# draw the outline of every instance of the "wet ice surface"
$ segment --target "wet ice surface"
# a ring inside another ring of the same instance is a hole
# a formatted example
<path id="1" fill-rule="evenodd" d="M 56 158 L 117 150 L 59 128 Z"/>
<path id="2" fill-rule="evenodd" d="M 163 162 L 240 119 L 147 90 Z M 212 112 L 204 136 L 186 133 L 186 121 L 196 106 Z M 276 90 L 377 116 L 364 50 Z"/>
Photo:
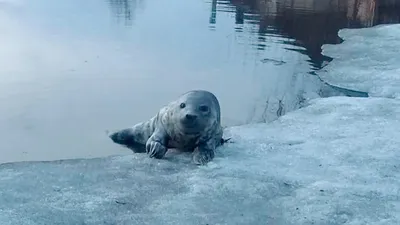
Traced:
<path id="1" fill-rule="evenodd" d="M 142 154 L 94 159 L 4 164 L 0 165 L 0 219 L 3 225 L 14 224 L 233 224 L 377 224 L 400 224 L 400 170 L 398 145 L 400 147 L 400 101 L 394 99 L 333 97 L 313 101 L 305 108 L 287 114 L 271 124 L 248 125 L 229 128 L 226 132 L 226 137 L 231 137 L 234 142 L 220 148 L 214 161 L 204 167 L 197 167 L 190 163 L 190 155 L 169 153 L 164 161 L 151 159 Z"/>
<path id="2" fill-rule="evenodd" d="M 336 45 L 324 45 L 322 49 L 324 54 L 335 59 L 324 68 L 325 69 L 317 73 L 322 79 L 330 84 L 345 88 L 361 91 L 368 92 L 370 96 L 375 96 L 395 98 L 400 98 L 400 66 L 399 62 L 400 58 L 398 51 L 400 44 L 400 25 L 396 24 L 394 25 L 380 25 L 372 28 L 354 29 L 344 29 L 339 31 L 339 36 L 344 39 L 343 43 Z"/>

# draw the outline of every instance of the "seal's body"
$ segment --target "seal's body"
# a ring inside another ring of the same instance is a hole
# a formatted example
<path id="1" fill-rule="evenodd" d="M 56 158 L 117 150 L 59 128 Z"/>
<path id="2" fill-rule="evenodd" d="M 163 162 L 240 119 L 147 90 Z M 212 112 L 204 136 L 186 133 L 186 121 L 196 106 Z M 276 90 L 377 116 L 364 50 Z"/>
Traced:
<path id="1" fill-rule="evenodd" d="M 130 128 L 124 129 L 111 134 L 110 137 L 115 143 L 123 145 L 131 149 L 135 152 L 147 152 L 150 157 L 161 158 L 166 154 L 168 148 L 174 148 L 181 151 L 194 151 L 193 159 L 196 164 L 205 164 L 213 159 L 215 149 L 223 143 L 223 129 L 221 126 L 221 113 L 219 103 L 215 95 L 210 92 L 202 90 L 194 90 L 185 93 L 176 100 L 171 102 L 167 105 L 160 109 L 156 116 L 147 121 L 139 123 Z"/>

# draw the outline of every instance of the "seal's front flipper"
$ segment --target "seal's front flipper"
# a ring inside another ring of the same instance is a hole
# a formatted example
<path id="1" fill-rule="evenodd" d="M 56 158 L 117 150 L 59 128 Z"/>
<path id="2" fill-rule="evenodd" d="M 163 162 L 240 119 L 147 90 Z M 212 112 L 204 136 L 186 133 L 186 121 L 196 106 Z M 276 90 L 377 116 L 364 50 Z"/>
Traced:
<path id="1" fill-rule="evenodd" d="M 162 125 L 160 125 L 151 136 L 148 140 L 146 144 L 146 151 L 150 158 L 154 158 L 159 159 L 163 158 L 166 153 L 168 150 L 167 146 L 168 140 L 168 136 L 164 129 L 163 130 Z"/>
<path id="2" fill-rule="evenodd" d="M 145 145 L 137 142 L 135 140 L 136 138 L 132 128 L 128 128 L 113 133 L 110 135 L 109 136 L 114 143 L 122 145 L 130 149 L 134 152 L 137 153 L 145 153 L 146 151 Z"/>
<path id="3" fill-rule="evenodd" d="M 213 160 L 213 159 L 215 155 L 214 150 L 200 147 L 199 147 L 195 149 L 193 156 L 193 162 L 198 165 L 204 165 Z"/>
<path id="4" fill-rule="evenodd" d="M 160 143 L 155 141 L 149 141 L 147 145 L 146 146 L 146 151 L 150 158 L 154 158 L 159 159 L 163 158 L 167 151 L 167 148 Z"/>

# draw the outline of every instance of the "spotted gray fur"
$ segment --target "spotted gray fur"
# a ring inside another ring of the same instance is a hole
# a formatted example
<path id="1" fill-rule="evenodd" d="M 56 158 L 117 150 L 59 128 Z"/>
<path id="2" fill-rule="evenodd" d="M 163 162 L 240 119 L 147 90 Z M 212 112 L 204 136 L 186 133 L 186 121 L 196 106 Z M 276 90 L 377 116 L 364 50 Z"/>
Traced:
<path id="1" fill-rule="evenodd" d="M 214 153 L 216 148 L 224 143 L 223 137 L 223 129 L 221 125 L 221 112 L 219 102 L 215 95 L 210 92 L 202 90 L 194 90 L 185 93 L 176 100 L 161 108 L 157 114 L 149 120 L 144 122 L 139 123 L 130 128 L 123 129 L 110 135 L 110 138 L 116 143 L 127 147 L 138 153 L 142 153 L 146 152 L 150 157 L 159 159 L 163 158 L 169 148 L 174 148 L 181 151 L 192 151 L 194 164 L 206 164 L 214 158 Z"/>

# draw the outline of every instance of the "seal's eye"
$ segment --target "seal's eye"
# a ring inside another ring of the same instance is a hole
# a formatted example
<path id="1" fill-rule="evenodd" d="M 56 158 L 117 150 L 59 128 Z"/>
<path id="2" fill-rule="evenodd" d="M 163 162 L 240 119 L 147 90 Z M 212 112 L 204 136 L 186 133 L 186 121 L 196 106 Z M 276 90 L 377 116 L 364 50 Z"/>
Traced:
<path id="1" fill-rule="evenodd" d="M 204 105 L 203 105 L 199 107 L 199 110 L 203 112 L 207 112 L 209 110 L 208 106 Z"/>
<path id="2" fill-rule="evenodd" d="M 181 103 L 180 106 L 180 108 L 185 108 L 186 104 L 185 106 L 185 103 Z"/>

